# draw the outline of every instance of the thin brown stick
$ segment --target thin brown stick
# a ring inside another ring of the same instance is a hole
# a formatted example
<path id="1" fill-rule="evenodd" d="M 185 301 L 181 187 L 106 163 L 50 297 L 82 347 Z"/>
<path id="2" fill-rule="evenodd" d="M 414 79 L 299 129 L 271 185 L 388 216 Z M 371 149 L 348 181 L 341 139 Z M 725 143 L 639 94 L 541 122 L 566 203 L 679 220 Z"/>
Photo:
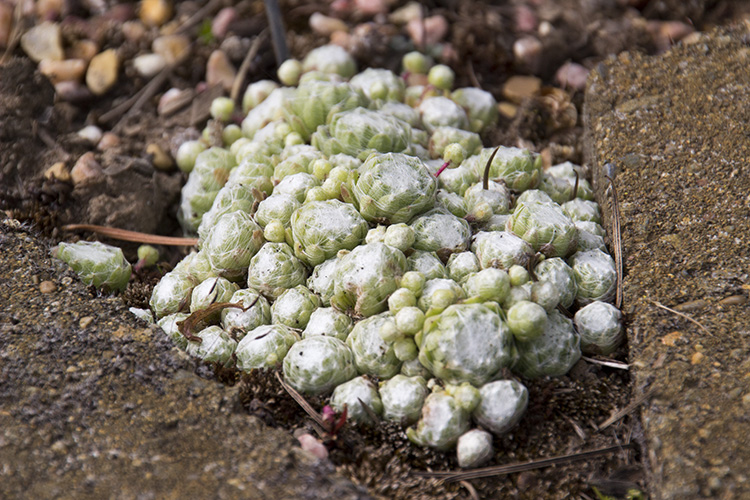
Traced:
<path id="1" fill-rule="evenodd" d="M 459 483 L 460 485 L 467 489 L 472 500 L 480 500 L 480 498 L 476 490 L 470 482 L 461 480 Z"/>
<path id="2" fill-rule="evenodd" d="M 224 2 L 223 0 L 211 0 L 204 6 L 197 11 L 180 26 L 177 29 L 175 33 L 181 34 L 198 24 L 206 18 L 216 13 L 223 6 Z"/>
<path id="3" fill-rule="evenodd" d="M 471 82 L 474 87 L 481 89 L 482 87 L 478 79 L 474 69 L 472 61 L 469 59 L 467 63 L 468 73 Z"/>
<path id="4" fill-rule="evenodd" d="M 711 336 L 714 336 L 708 329 L 696 320 L 689 316 L 674 309 L 668 307 L 656 301 L 648 299 L 647 300 L 656 306 L 669 312 L 686 319 L 696 325 L 700 328 L 707 334 Z"/>
<path id="5" fill-rule="evenodd" d="M 4 65 L 9 60 L 10 56 L 14 51 L 24 33 L 24 30 L 22 25 L 23 13 L 23 7 L 25 2 L 20 1 L 16 3 L 13 15 L 12 25 L 7 46 L 0 61 L 0 66 Z"/>
<path id="6" fill-rule="evenodd" d="M 491 155 L 486 165 L 483 178 L 483 190 L 489 190 L 489 174 L 492 162 L 494 158 L 500 147 L 501 146 L 497 146 Z"/>
<path id="7" fill-rule="evenodd" d="M 614 453 L 620 451 L 625 448 L 630 448 L 634 445 L 629 444 L 611 446 L 572 454 L 532 461 L 518 463 L 500 466 L 487 467 L 463 472 L 418 472 L 418 476 L 437 478 L 450 482 L 502 475 L 547 467 L 554 465 L 589 459 L 596 456 Z"/>
<path id="8" fill-rule="evenodd" d="M 300 393 L 284 381 L 277 371 L 275 375 L 277 379 L 286 391 L 314 421 L 324 429 L 327 429 L 331 426 L 323 419 L 322 415 L 313 408 Z"/>
<path id="9" fill-rule="evenodd" d="M 130 115 L 140 109 L 146 101 L 155 95 L 155 94 L 171 73 L 172 68 L 168 66 L 163 69 L 156 75 L 142 88 L 138 92 L 128 99 L 100 116 L 98 120 L 102 123 L 108 122 L 112 120 L 119 119 L 124 115 Z M 117 126 L 115 124 L 114 130 Z"/>
<path id="10" fill-rule="evenodd" d="M 629 370 L 629 366 L 628 364 L 613 360 L 602 360 L 585 356 L 581 358 L 590 363 L 617 369 Z"/>
<path id="11" fill-rule="evenodd" d="M 644 393 L 637 397 L 623 409 L 617 412 L 601 424 L 598 427 L 598 431 L 602 431 L 608 427 L 633 411 L 653 395 L 656 390 L 656 386 L 652 386 L 644 392 Z"/>
<path id="12" fill-rule="evenodd" d="M 232 100 L 236 102 L 238 98 L 247 73 L 249 71 L 252 61 L 259 52 L 261 44 L 265 40 L 267 29 L 263 29 L 256 37 L 242 62 L 240 67 L 233 82 L 230 97 Z"/>
<path id="13" fill-rule="evenodd" d="M 186 238 L 162 236 L 121 229 L 95 225 L 85 224 L 70 224 L 62 227 L 63 230 L 72 231 L 80 230 L 89 231 L 111 238 L 126 241 L 148 244 L 154 244 L 172 246 L 195 246 L 199 241 L 195 238 Z"/>
<path id="14" fill-rule="evenodd" d="M 617 274 L 617 285 L 615 305 L 618 309 L 621 309 L 623 298 L 623 266 L 622 245 L 619 202 L 615 186 L 614 181 L 608 174 L 604 177 L 609 181 L 612 191 L 613 204 L 612 208 L 613 214 L 613 245 L 614 249 Z"/>

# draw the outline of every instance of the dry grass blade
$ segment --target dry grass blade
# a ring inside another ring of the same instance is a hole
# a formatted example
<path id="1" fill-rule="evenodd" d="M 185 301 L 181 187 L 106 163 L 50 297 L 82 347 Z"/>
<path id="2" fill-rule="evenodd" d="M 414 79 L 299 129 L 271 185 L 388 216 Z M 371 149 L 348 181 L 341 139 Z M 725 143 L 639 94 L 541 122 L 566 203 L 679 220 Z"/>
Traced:
<path id="1" fill-rule="evenodd" d="M 99 123 L 105 123 L 120 118 L 124 115 L 131 115 L 139 110 L 150 98 L 154 96 L 167 79 L 171 73 L 172 67 L 166 67 L 158 73 L 142 88 L 133 96 L 110 110 L 99 117 Z M 118 123 L 112 130 L 117 128 Z"/>
<path id="2" fill-rule="evenodd" d="M 224 4 L 224 0 L 211 0 L 203 7 L 197 11 L 180 26 L 177 28 L 176 33 L 181 34 L 200 23 L 206 18 L 211 17 L 220 10 L 220 9 Z"/>
<path id="3" fill-rule="evenodd" d="M 285 382 L 278 372 L 276 372 L 275 376 L 282 386 L 289 394 L 316 423 L 324 429 L 331 427 L 323 418 L 321 414 L 314 409 L 299 392 Z"/>
<path id="4" fill-rule="evenodd" d="M 637 397 L 629 404 L 624 408 L 613 415 L 601 424 L 598 427 L 598 431 L 602 431 L 608 427 L 633 411 L 653 395 L 656 390 L 656 386 L 652 386 L 641 395 Z"/>
<path id="5" fill-rule="evenodd" d="M 6 63 L 7 63 L 24 33 L 24 29 L 22 25 L 24 2 L 19 2 L 16 3 L 13 13 L 12 25 L 6 47 L 5 51 L 0 59 L 0 67 Z"/>
<path id="6" fill-rule="evenodd" d="M 476 490 L 473 486 L 472 484 L 467 481 L 460 481 L 461 486 L 462 486 L 467 489 L 472 500 L 480 500 L 480 498 Z"/>
<path id="7" fill-rule="evenodd" d="M 266 28 L 257 35 L 241 64 L 232 86 L 230 97 L 233 101 L 237 102 L 245 77 L 250 68 L 252 61 L 257 55 L 266 36 Z"/>
<path id="8" fill-rule="evenodd" d="M 462 472 L 424 472 L 418 473 L 419 476 L 438 478 L 448 482 L 452 482 L 478 478 L 496 476 L 542 468 L 560 464 L 589 459 L 601 455 L 614 453 L 634 446 L 629 444 L 617 445 L 556 457 L 532 461 L 499 466 L 488 467 Z"/>
<path id="9" fill-rule="evenodd" d="M 612 190 L 613 206 L 613 243 L 617 273 L 617 287 L 615 305 L 618 309 L 621 309 L 623 298 L 623 270 L 622 247 L 619 201 L 613 179 L 609 176 L 605 174 L 605 178 L 609 181 Z"/>
<path id="10" fill-rule="evenodd" d="M 146 244 L 154 244 L 170 246 L 195 246 L 199 241 L 195 238 L 186 238 L 162 236 L 121 229 L 95 225 L 85 224 L 70 224 L 62 227 L 63 230 L 73 231 L 77 230 L 90 231 L 100 235 L 115 239 Z"/>
<path id="11" fill-rule="evenodd" d="M 629 366 L 628 364 L 613 360 L 602 360 L 585 356 L 581 358 L 590 363 L 617 369 L 629 370 Z"/>
<path id="12" fill-rule="evenodd" d="M 483 190 L 489 190 L 489 174 L 492 162 L 500 147 L 501 146 L 497 146 L 491 155 L 487 163 L 484 171 L 483 182 Z"/>
<path id="13" fill-rule="evenodd" d="M 648 301 L 658 307 L 676 315 L 686 319 L 696 325 L 708 335 L 713 336 L 713 334 L 704 326 L 696 320 L 689 316 L 685 314 L 673 309 L 666 306 L 656 301 L 650 300 Z"/>

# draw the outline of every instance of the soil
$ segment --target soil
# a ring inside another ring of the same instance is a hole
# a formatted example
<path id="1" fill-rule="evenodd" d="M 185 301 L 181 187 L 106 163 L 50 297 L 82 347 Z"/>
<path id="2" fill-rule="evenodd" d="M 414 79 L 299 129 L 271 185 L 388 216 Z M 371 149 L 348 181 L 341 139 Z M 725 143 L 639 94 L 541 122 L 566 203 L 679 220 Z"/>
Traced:
<path id="1" fill-rule="evenodd" d="M 638 370 L 634 389 L 628 372 L 581 361 L 568 376 L 529 383 L 531 407 L 517 429 L 497 441 L 494 465 L 536 459 L 621 443 L 636 442 L 636 450 L 509 476 L 450 484 L 417 476 L 420 471 L 457 469 L 455 457 L 411 446 L 400 430 L 386 426 L 373 429 L 344 428 L 331 449 L 330 460 L 318 461 L 295 445 L 293 430 L 310 427 L 309 421 L 270 375 L 239 378 L 236 373 L 218 373 L 173 349 L 159 330 L 137 322 L 126 308 L 143 306 L 158 275 L 138 273 L 124 295 L 109 297 L 85 288 L 65 266 L 50 257 L 49 250 L 58 240 L 80 237 L 60 229 L 66 223 L 92 223 L 170 236 L 179 232 L 173 212 L 184 178 L 180 172 L 157 170 L 145 149 L 152 141 L 169 150 L 205 118 L 209 99 L 199 99 L 187 110 L 169 118 L 157 115 L 157 95 L 137 112 L 100 124 L 120 135 L 121 145 L 96 157 L 106 174 L 98 182 L 75 186 L 42 176 L 48 167 L 61 160 L 68 168 L 91 147 L 74 134 L 85 124 L 93 123 L 146 84 L 127 67 L 116 87 L 103 98 L 72 104 L 55 99 L 53 88 L 18 48 L 0 74 L 0 206 L 9 217 L 0 228 L 0 383 L 0 497 L 97 498 L 229 497 L 268 498 L 498 498 L 594 498 L 593 485 L 608 494 L 622 496 L 629 487 L 646 490 L 645 475 L 660 488 L 674 471 L 661 469 L 683 435 L 677 432 L 665 448 L 651 445 L 648 457 L 640 419 L 628 417 L 599 433 L 596 426 L 646 388 L 647 372 Z M 633 54 L 630 61 L 597 66 L 603 58 L 629 48 L 652 54 L 657 49 L 645 19 L 690 19 L 698 29 L 739 18 L 741 2 L 528 2 L 556 31 L 545 43 L 542 61 L 534 71 L 513 61 L 514 9 L 527 2 L 510 2 L 498 7 L 479 2 L 426 2 L 426 15 L 443 14 L 451 25 L 447 38 L 456 53 L 445 60 L 456 68 L 459 86 L 477 83 L 500 99 L 504 81 L 515 73 L 535 73 L 549 85 L 555 68 L 568 59 L 622 75 L 649 60 Z M 656 181 L 634 168 L 617 173 L 622 184 L 624 231 L 638 239 L 625 239 L 627 271 L 625 311 L 630 318 L 646 318 L 630 327 L 631 353 L 624 346 L 614 358 L 640 360 L 642 351 L 659 360 L 643 343 L 644 332 L 672 328 L 678 319 L 641 302 L 647 293 L 667 305 L 703 298 L 716 313 L 712 329 L 735 324 L 734 309 L 714 303 L 726 294 L 746 294 L 747 276 L 740 258 L 725 267 L 719 256 L 743 256 L 736 248 L 717 248 L 707 268 L 700 255 L 677 248 L 669 235 L 697 224 L 674 216 L 690 201 L 661 197 L 653 201 L 671 209 L 657 215 L 640 212 L 638 200 L 654 193 Z M 583 161 L 583 122 L 559 129 L 548 100 L 524 100 L 515 118 L 504 118 L 486 139 L 488 144 L 522 145 L 546 153 L 548 162 Z M 387 23 L 374 23 L 354 52 L 360 64 L 396 68 L 401 55 L 414 45 Z M 290 1 L 283 4 L 291 53 L 297 57 L 328 40 L 309 31 L 306 18 L 314 11 L 330 12 L 329 5 Z M 193 88 L 200 82 L 208 55 L 220 41 L 198 44 L 194 58 L 175 70 L 160 92 L 170 87 Z M 726 279 L 712 288 L 659 288 L 659 278 L 681 264 L 698 285 L 709 287 L 707 277 L 718 273 Z M 153 34 L 131 43 L 111 27 L 103 41 L 132 56 L 149 45 Z M 631 150 L 598 151 L 588 162 L 597 165 L 602 158 L 624 158 L 656 175 L 657 168 Z M 688 192 L 704 206 L 711 206 L 700 196 L 719 196 L 722 182 L 731 183 L 730 169 L 707 185 L 695 184 Z M 261 2 L 245 1 L 234 5 L 247 15 L 247 35 L 254 35 L 264 23 Z M 274 61 L 268 44 L 254 62 L 251 80 L 274 76 Z M 621 81 L 603 94 L 609 102 L 620 102 L 615 90 L 630 88 Z M 652 427 L 660 406 L 652 401 L 643 423 Z M 176 263 L 180 252 L 164 248 L 165 266 Z M 583 93 L 568 96 L 582 116 Z M 686 342 L 674 356 L 685 358 L 695 343 Z M 663 405 L 676 405 L 680 398 L 667 390 Z M 137 245 L 119 243 L 132 261 Z M 635 101 L 633 114 L 649 108 L 647 101 Z M 727 234 L 739 231 L 741 222 L 736 215 Z M 351 24 L 364 20 L 351 13 L 342 17 Z M 739 343 L 729 354 L 746 359 Z M 655 241 L 665 245 L 656 253 L 649 250 Z M 712 349 L 712 340 L 701 340 L 702 349 Z M 689 387 L 707 383 L 694 376 Z M 184 1 L 186 14 L 198 8 Z M 711 357 L 700 367 L 710 371 Z M 638 74 L 649 82 L 647 69 Z M 605 186 L 597 187 L 602 200 Z"/>

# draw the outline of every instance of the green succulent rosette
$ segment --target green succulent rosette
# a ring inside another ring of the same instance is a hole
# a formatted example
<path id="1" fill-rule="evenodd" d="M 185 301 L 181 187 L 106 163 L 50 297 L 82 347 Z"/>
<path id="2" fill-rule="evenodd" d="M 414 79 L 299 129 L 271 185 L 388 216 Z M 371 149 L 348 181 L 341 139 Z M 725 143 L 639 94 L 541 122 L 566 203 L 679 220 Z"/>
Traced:
<path id="1" fill-rule="evenodd" d="M 279 221 L 286 226 L 288 226 L 292 215 L 297 208 L 299 208 L 301 204 L 296 197 L 290 194 L 280 194 L 273 194 L 259 203 L 255 215 L 255 220 L 261 227 L 265 227 L 269 223 L 273 221 Z"/>
<path id="2" fill-rule="evenodd" d="M 539 281 L 549 282 L 556 287 L 560 294 L 560 303 L 564 308 L 569 308 L 573 305 L 577 291 L 577 287 L 573 270 L 562 258 L 556 257 L 546 259 L 536 265 L 534 272 Z"/>
<path id="3" fill-rule="evenodd" d="M 572 321 L 556 310 L 548 313 L 547 322 L 542 335 L 532 340 L 526 341 L 515 341 L 518 352 L 518 358 L 512 369 L 521 376 L 531 379 L 546 376 L 556 377 L 566 374 L 581 357 L 580 344 L 580 338 L 574 329 Z"/>
<path id="4" fill-rule="evenodd" d="M 377 242 L 359 246 L 347 254 L 341 257 L 334 276 L 334 295 L 331 299 L 331 305 L 341 310 L 350 312 L 358 316 L 367 317 L 384 311 L 387 307 L 387 297 L 398 288 L 398 283 L 401 277 L 406 271 L 406 259 L 401 251 L 382 243 Z"/>
<path id="5" fill-rule="evenodd" d="M 493 267 L 505 270 L 510 269 L 513 265 L 526 266 L 530 258 L 534 255 L 534 251 L 530 244 L 514 234 L 504 231 L 482 232 L 474 234 L 472 246 L 472 250 L 479 260 L 482 269 Z"/>
<path id="6" fill-rule="evenodd" d="M 338 255 L 318 265 L 314 268 L 307 281 L 307 287 L 318 295 L 321 299 L 323 305 L 327 307 L 330 306 L 330 301 L 335 293 L 334 283 L 334 279 L 339 260 Z"/>
<path id="7" fill-rule="evenodd" d="M 399 373 L 401 366 L 401 362 L 395 355 L 393 343 L 385 341 L 381 332 L 384 328 L 395 329 L 395 322 L 392 313 L 385 312 L 357 322 L 346 340 L 347 345 L 351 348 L 354 358 L 355 365 L 359 373 L 375 376 L 385 380 Z"/>
<path id="8" fill-rule="evenodd" d="M 403 154 L 398 153 L 372 154 L 359 169 L 359 177 L 354 186 L 354 197 L 364 218 L 370 222 L 402 223 L 407 221 L 433 206 L 438 183 L 420 159 Z"/>
<path id="9" fill-rule="evenodd" d="M 435 128 L 430 136 L 428 147 L 429 154 L 433 158 L 442 158 L 447 146 L 451 144 L 456 143 L 462 146 L 466 156 L 470 156 L 475 154 L 482 149 L 482 141 L 478 134 L 457 128 L 444 126 Z M 458 168 L 458 165 L 453 166 Z"/>
<path id="10" fill-rule="evenodd" d="M 273 179 L 276 183 L 288 176 L 299 173 L 303 173 L 312 174 L 311 167 L 312 163 L 319 159 L 324 159 L 324 154 L 313 148 L 305 148 L 304 150 L 294 153 L 283 159 L 274 167 Z"/>
<path id="11" fill-rule="evenodd" d="M 291 247 L 285 243 L 266 243 L 251 260 L 248 269 L 248 287 L 263 294 L 267 298 L 274 300 L 286 290 L 305 283 L 307 276 L 307 270 L 303 263 L 295 256 Z"/>
<path id="12" fill-rule="evenodd" d="M 424 377 L 418 376 L 407 376 L 398 374 L 380 383 L 379 392 L 383 407 L 383 416 L 386 420 L 398 422 L 402 425 L 410 425 L 418 421 L 425 400 L 429 393 Z"/>
<path id="13" fill-rule="evenodd" d="M 421 251 L 435 252 L 442 260 L 447 261 L 451 254 L 462 252 L 469 248 L 471 235 L 471 229 L 467 221 L 439 208 L 429 211 L 415 218 L 410 224 L 414 231 L 416 237 L 413 247 Z"/>
<path id="14" fill-rule="evenodd" d="M 553 166 L 544 171 L 539 188 L 550 196 L 557 204 L 562 204 L 576 197 L 588 200 L 594 200 L 593 190 L 589 182 L 585 178 L 585 173 L 582 167 L 575 165 L 570 162 L 566 162 L 561 164 Z M 576 179 L 576 173 L 578 173 L 578 179 Z"/>
<path id="15" fill-rule="evenodd" d="M 479 262 L 475 254 L 469 251 L 466 251 L 452 254 L 448 260 L 447 265 L 448 274 L 451 279 L 459 284 L 463 284 L 469 276 L 479 271 L 480 267 Z"/>
<path id="16" fill-rule="evenodd" d="M 184 272 L 171 271 L 163 276 L 161 280 L 154 287 L 149 304 L 156 317 L 159 318 L 176 313 L 189 310 L 191 294 L 194 287 L 198 285 L 199 281 Z"/>
<path id="17" fill-rule="evenodd" d="M 243 120 L 241 124 L 241 129 L 244 136 L 249 139 L 254 139 L 257 132 L 267 126 L 268 124 L 281 119 L 284 117 L 284 104 L 295 95 L 294 88 L 282 87 L 274 90 L 259 104 L 249 111 L 247 115 Z"/>
<path id="18" fill-rule="evenodd" d="M 466 277 L 463 287 L 468 297 L 477 297 L 484 301 L 494 301 L 499 303 L 503 302 L 509 293 L 511 288 L 510 280 L 507 271 L 491 267 L 476 272 Z"/>
<path id="19" fill-rule="evenodd" d="M 344 78 L 351 78 L 356 72 L 356 64 L 353 57 L 344 49 L 336 45 L 330 44 L 315 48 L 308 53 L 302 62 L 302 68 L 304 72 L 320 72 L 325 74 L 334 75 Z"/>
<path id="20" fill-rule="evenodd" d="M 465 218 L 467 214 L 466 206 L 462 197 L 457 194 L 440 189 L 436 193 L 436 207 L 448 212 L 459 218 Z"/>
<path id="21" fill-rule="evenodd" d="M 197 230 L 199 239 L 199 246 L 200 246 L 220 217 L 233 212 L 240 212 L 251 213 L 253 207 L 256 202 L 256 193 L 260 194 L 260 191 L 253 192 L 253 186 L 249 186 L 242 184 L 232 184 L 228 183 L 218 192 L 210 210 L 203 215 L 201 222 Z"/>
<path id="22" fill-rule="evenodd" d="M 235 156 L 230 151 L 217 147 L 213 147 L 206 150 L 197 155 L 194 167 L 186 183 L 182 189 L 181 205 L 178 214 L 178 218 L 184 230 L 191 232 L 196 231 L 204 214 L 210 210 L 217 195 L 228 179 L 232 168 L 236 166 Z"/>
<path id="23" fill-rule="evenodd" d="M 288 327 L 280 324 L 273 325 L 261 325 L 248 332 L 239 342 L 235 352 L 237 368 L 242 371 L 248 372 L 255 369 L 273 369 L 279 366 L 289 350 L 299 339 L 298 335 Z"/>
<path id="24" fill-rule="evenodd" d="M 201 250 L 207 257 L 213 269 L 220 275 L 232 281 L 244 279 L 250 261 L 265 242 L 262 228 L 254 221 L 250 215 L 244 212 L 233 212 L 221 216 L 209 233 L 202 246 Z"/>
<path id="25" fill-rule="evenodd" d="M 297 209 L 292 215 L 290 222 L 295 253 L 298 258 L 310 266 L 315 266 L 333 257 L 342 249 L 352 250 L 363 241 L 368 231 L 368 225 L 366 221 L 352 205 L 336 200 L 307 202 Z"/>
<path id="26" fill-rule="evenodd" d="M 187 319 L 190 315 L 187 313 L 175 313 L 163 317 L 157 321 L 157 325 L 161 328 L 170 340 L 178 347 L 184 350 L 187 346 L 188 339 L 179 330 L 180 323 Z"/>
<path id="27" fill-rule="evenodd" d="M 578 310 L 574 317 L 574 323 L 581 338 L 581 349 L 583 353 L 597 355 L 608 355 L 614 352 L 620 344 L 623 338 L 622 326 L 621 322 L 622 314 L 614 305 L 600 301 L 595 301 Z"/>
<path id="28" fill-rule="evenodd" d="M 362 93 L 369 101 L 397 101 L 401 102 L 404 100 L 405 84 L 403 79 L 388 69 L 377 68 L 368 68 L 363 71 L 353 76 L 349 81 L 350 85 Z"/>
<path id="29" fill-rule="evenodd" d="M 432 307 L 443 308 L 448 306 L 442 304 L 446 299 L 446 297 L 451 298 L 450 303 L 454 303 L 459 300 L 465 298 L 465 293 L 462 287 L 457 283 L 451 279 L 443 278 L 434 278 L 426 281 L 421 295 L 418 301 L 418 307 L 423 311 L 427 313 Z"/>
<path id="30" fill-rule="evenodd" d="M 576 198 L 566 202 L 561 205 L 563 212 L 575 222 L 591 222 L 601 224 L 601 213 L 599 205 L 595 201 L 585 200 L 580 198 Z"/>
<path id="31" fill-rule="evenodd" d="M 611 256 L 599 249 L 576 253 L 570 258 L 569 263 L 572 267 L 577 287 L 576 301 L 581 305 L 585 305 L 594 301 L 609 301 L 614 297 L 617 281 L 617 273 L 614 261 Z"/>
<path id="32" fill-rule="evenodd" d="M 480 402 L 472 414 L 473 419 L 483 427 L 489 430 L 494 434 L 499 436 L 505 434 L 519 422 L 528 407 L 528 389 L 521 383 L 514 380 L 498 380 L 486 384 L 479 388 Z"/>
<path id="33" fill-rule="evenodd" d="M 311 314 L 308 322 L 302 334 L 303 338 L 319 335 L 333 336 L 345 342 L 352 329 L 353 325 L 352 319 L 346 314 L 331 307 L 320 307 Z"/>
<path id="34" fill-rule="evenodd" d="M 347 419 L 359 423 L 371 425 L 378 423 L 372 420 L 371 413 L 380 416 L 383 411 L 383 406 L 376 385 L 366 377 L 360 376 L 352 379 L 336 387 L 333 392 L 330 403 L 331 407 L 339 412 L 343 412 L 345 407 L 347 410 Z M 370 412 L 362 406 L 366 405 Z"/>
<path id="35" fill-rule="evenodd" d="M 478 183 L 480 179 L 473 169 L 466 165 L 466 160 L 463 163 L 455 168 L 450 168 L 443 171 L 438 178 L 440 188 L 463 197 L 465 193 L 469 188 Z"/>
<path id="36" fill-rule="evenodd" d="M 385 115 L 392 116 L 410 125 L 411 127 L 416 128 L 421 126 L 421 119 L 418 111 L 405 103 L 392 101 L 381 102 L 377 102 L 373 103 L 380 113 Z"/>
<path id="37" fill-rule="evenodd" d="M 311 140 L 313 145 L 328 155 L 345 154 L 361 159 L 365 159 L 374 152 L 386 153 L 391 152 L 406 152 L 410 151 L 411 135 L 411 127 L 397 118 L 361 107 L 352 110 L 338 113 L 332 116 L 329 125 L 319 127 L 313 135 Z"/>
<path id="38" fill-rule="evenodd" d="M 482 465 L 491 459 L 494 455 L 494 451 L 492 434 L 481 429 L 472 429 L 460 436 L 456 447 L 456 451 L 459 467 L 464 468 L 475 468 Z"/>
<path id="39" fill-rule="evenodd" d="M 367 105 L 366 99 L 349 84 L 345 83 L 312 80 L 300 84 L 293 95 L 286 101 L 285 112 L 285 119 L 294 132 L 298 133 L 307 142 L 318 127 L 327 123 L 331 117 L 337 113 Z"/>
<path id="40" fill-rule="evenodd" d="M 486 383 L 502 369 L 509 366 L 513 360 L 513 338 L 509 329 L 496 312 L 483 304 L 454 304 L 430 321 L 426 322 L 422 334 L 418 334 L 416 339 L 420 348 L 419 361 L 437 377 L 447 382 L 454 384 L 469 382 L 477 386 Z"/>
<path id="41" fill-rule="evenodd" d="M 313 175 L 303 172 L 284 177 L 274 188 L 272 195 L 279 194 L 287 194 L 294 197 L 299 203 L 303 203 L 305 200 L 308 192 L 315 187 L 319 186 L 319 182 Z"/>
<path id="42" fill-rule="evenodd" d="M 478 182 L 467 189 L 464 193 L 464 200 L 467 213 L 467 219 L 473 222 L 487 222 L 493 215 L 504 214 L 509 212 L 511 200 L 511 193 L 503 183 L 488 181 L 488 189 L 484 189 L 482 182 Z"/>
<path id="43" fill-rule="evenodd" d="M 125 258 L 120 248 L 111 246 L 96 242 L 80 241 L 72 244 L 61 242 L 55 250 L 56 257 L 67 263 L 78 275 L 85 284 L 109 291 L 125 289 L 131 276 L 131 267 Z"/>
<path id="44" fill-rule="evenodd" d="M 468 116 L 470 124 L 470 130 L 477 133 L 482 133 L 497 122 L 499 114 L 497 103 L 491 93 L 474 87 L 467 87 L 458 89 L 452 92 L 450 98 L 465 110 Z"/>
<path id="45" fill-rule="evenodd" d="M 188 340 L 185 350 L 188 354 L 208 362 L 212 362 L 221 365 L 229 365 L 238 343 L 233 339 L 219 326 L 210 326 L 195 334 L 202 341 Z"/>
<path id="46" fill-rule="evenodd" d="M 414 271 L 422 274 L 425 279 L 428 280 L 439 278 L 446 278 L 448 275 L 445 267 L 440 259 L 435 252 L 416 250 L 411 253 L 407 259 L 407 271 Z"/>
<path id="47" fill-rule="evenodd" d="M 357 376 L 357 371 L 354 364 L 354 359 L 351 349 L 342 341 L 336 338 L 328 336 L 313 336 L 296 342 L 289 350 L 283 360 L 283 372 L 285 381 L 300 392 L 310 395 L 318 395 L 332 391 L 335 387 Z"/>
<path id="48" fill-rule="evenodd" d="M 456 399 L 444 392 L 435 392 L 426 397 L 422 410 L 421 417 L 416 426 L 407 429 L 407 436 L 410 441 L 420 446 L 425 446 L 442 450 L 451 449 L 456 443 L 459 437 L 469 429 L 470 423 L 469 414 L 457 404 Z"/>
<path id="49" fill-rule="evenodd" d="M 424 128 L 430 133 L 434 132 L 437 128 L 446 126 L 466 130 L 470 130 L 469 120 L 466 113 L 463 108 L 447 97 L 438 96 L 426 98 L 422 100 L 418 107 Z"/>
<path id="50" fill-rule="evenodd" d="M 240 289 L 233 293 L 231 297 L 228 301 L 235 304 L 241 304 L 245 310 L 234 307 L 226 308 L 221 311 L 221 326 L 235 339 L 240 340 L 250 331 L 260 326 L 270 324 L 271 320 L 270 304 L 267 299 L 255 291 L 248 289 Z"/>
<path id="51" fill-rule="evenodd" d="M 511 190 L 520 192 L 537 187 L 542 177 L 541 166 L 541 156 L 524 149 L 500 146 L 492 161 L 489 174 L 490 178 L 496 181 L 501 181 Z M 491 157 L 494 150 L 492 147 L 481 150 L 479 164 L 484 167 Z"/>
<path id="52" fill-rule="evenodd" d="M 542 253 L 548 257 L 565 257 L 575 252 L 577 245 L 577 228 L 571 219 L 563 213 L 559 206 L 546 203 L 528 202 L 517 205 L 506 225 L 506 229 L 528 242 L 534 250 Z"/>
<path id="53" fill-rule="evenodd" d="M 191 313 L 204 309 L 215 303 L 226 302 L 230 301 L 231 297 L 238 289 L 237 285 L 222 277 L 213 277 L 205 280 L 195 287 L 191 293 L 190 308 Z M 216 317 L 220 316 L 219 312 Z"/>
<path id="54" fill-rule="evenodd" d="M 302 284 L 287 290 L 278 296 L 271 307 L 271 316 L 273 324 L 281 324 L 293 329 L 303 330 L 307 325 L 312 313 L 321 305 L 320 298 Z"/>
<path id="55" fill-rule="evenodd" d="M 543 334 L 547 321 L 547 314 L 544 308 L 537 303 L 525 300 L 520 300 L 512 305 L 507 311 L 506 316 L 506 323 L 517 340 L 524 341 L 528 341 L 536 339 Z"/>

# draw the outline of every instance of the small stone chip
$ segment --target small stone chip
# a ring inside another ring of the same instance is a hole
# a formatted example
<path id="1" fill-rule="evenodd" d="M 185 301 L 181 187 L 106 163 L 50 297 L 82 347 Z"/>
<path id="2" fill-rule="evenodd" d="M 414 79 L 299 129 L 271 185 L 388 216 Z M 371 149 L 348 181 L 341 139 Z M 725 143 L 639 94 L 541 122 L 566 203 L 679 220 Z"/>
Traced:
<path id="1" fill-rule="evenodd" d="M 114 49 L 108 49 L 94 56 L 91 61 L 87 70 L 85 80 L 88 87 L 94 95 L 101 95 L 107 92 L 117 81 L 119 69 L 119 59 L 117 53 Z"/>
<path id="2" fill-rule="evenodd" d="M 94 320 L 95 319 L 91 316 L 85 316 L 79 320 L 79 327 L 82 328 L 86 328 L 92 324 Z"/>
<path id="3" fill-rule="evenodd" d="M 691 357 L 690 361 L 692 365 L 696 365 L 702 362 L 705 357 L 704 353 L 699 352 L 695 352 Z"/>
<path id="4" fill-rule="evenodd" d="M 39 290 L 40 292 L 45 294 L 54 292 L 57 288 L 54 282 L 47 280 L 43 281 L 39 284 Z"/>

